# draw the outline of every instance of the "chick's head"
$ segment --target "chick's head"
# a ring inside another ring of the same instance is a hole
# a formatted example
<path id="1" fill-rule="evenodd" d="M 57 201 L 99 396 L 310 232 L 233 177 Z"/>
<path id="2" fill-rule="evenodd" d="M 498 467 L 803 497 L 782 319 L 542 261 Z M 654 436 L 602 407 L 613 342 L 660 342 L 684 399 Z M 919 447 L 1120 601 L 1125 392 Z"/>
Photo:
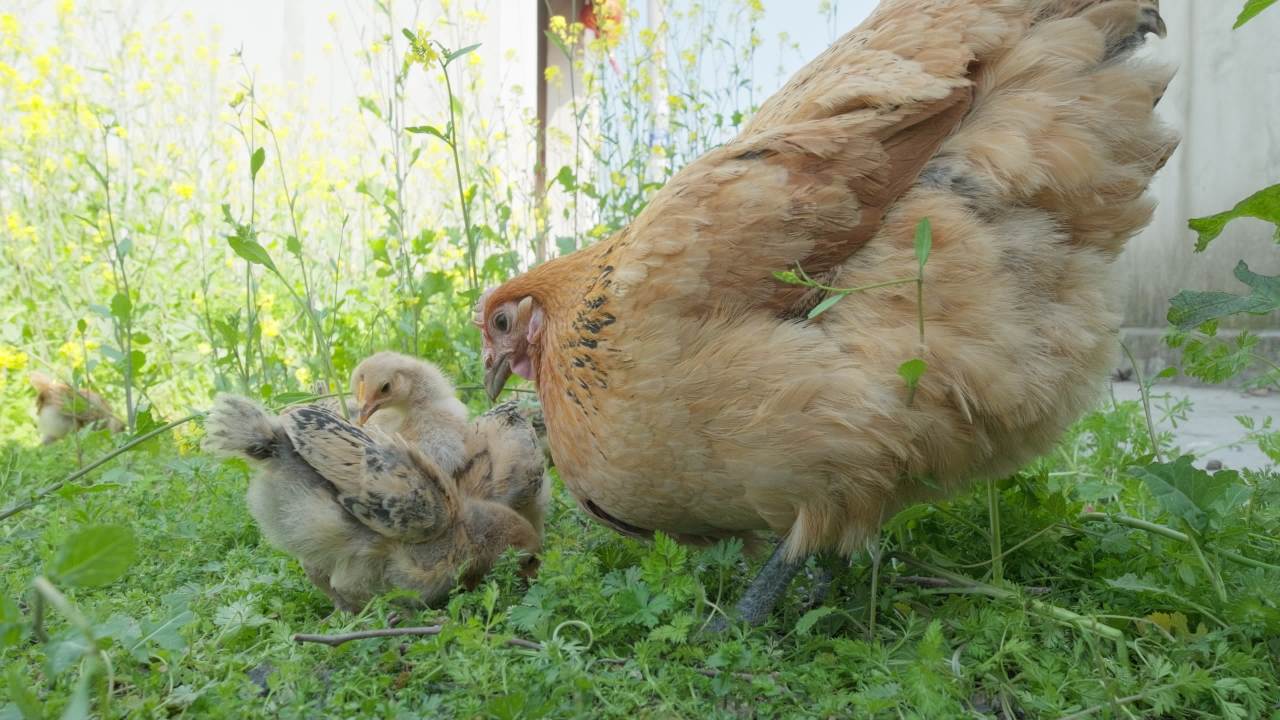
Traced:
<path id="1" fill-rule="evenodd" d="M 356 401 L 360 408 L 358 423 L 362 425 L 377 412 L 385 408 L 392 408 L 407 411 L 415 407 L 434 404 L 454 398 L 454 390 L 449 380 L 431 363 L 394 352 L 380 352 L 364 360 L 353 373 L 351 386 L 354 390 Z"/>

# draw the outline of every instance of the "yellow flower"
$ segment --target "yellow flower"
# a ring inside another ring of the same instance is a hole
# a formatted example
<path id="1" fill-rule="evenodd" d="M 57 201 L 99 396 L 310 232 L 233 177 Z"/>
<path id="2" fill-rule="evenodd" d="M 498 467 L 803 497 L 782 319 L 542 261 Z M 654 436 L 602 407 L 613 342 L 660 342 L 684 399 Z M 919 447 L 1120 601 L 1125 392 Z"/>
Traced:
<path id="1" fill-rule="evenodd" d="M 409 60 L 420 64 L 424 67 L 428 67 L 440 60 L 440 56 L 431 40 L 429 31 L 423 27 L 419 27 L 415 35 L 409 55 Z"/>
<path id="2" fill-rule="evenodd" d="M 28 355 L 10 346 L 0 345 L 0 369 L 13 370 L 20 370 L 26 367 L 28 363 Z"/>
<path id="3" fill-rule="evenodd" d="M 211 355 L 213 351 L 213 347 L 207 342 L 200 342 L 197 347 L 198 352 L 202 355 Z"/>
<path id="4" fill-rule="evenodd" d="M 68 341 L 59 348 L 58 355 L 73 368 L 78 368 L 83 366 L 84 362 L 84 354 L 81 346 L 78 342 Z"/>
<path id="5" fill-rule="evenodd" d="M 554 81 L 560 76 L 560 68 L 557 66 L 548 66 L 544 71 L 545 80 L 549 83 Z"/>
<path id="6" fill-rule="evenodd" d="M 257 304 L 259 308 L 264 311 L 268 311 L 273 308 L 276 298 L 272 293 L 263 291 L 259 294 Z"/>
<path id="7" fill-rule="evenodd" d="M 174 183 L 171 188 L 172 192 L 179 197 L 185 200 L 191 199 L 194 195 L 195 189 L 194 185 L 190 183 L 181 182 L 179 183 Z"/>
<path id="8" fill-rule="evenodd" d="M 11 13 L 2 13 L 0 16 L 0 37 L 7 37 L 16 38 L 20 32 L 20 26 L 15 16 Z"/>
<path id="9" fill-rule="evenodd" d="M 309 386 L 312 380 L 312 374 L 309 368 L 305 367 L 298 367 L 294 373 L 295 377 L 300 384 L 304 386 Z"/>
<path id="10" fill-rule="evenodd" d="M 277 338 L 280 334 L 280 326 L 278 321 L 271 317 L 266 317 L 261 320 L 261 328 L 263 336 L 269 338 Z"/>

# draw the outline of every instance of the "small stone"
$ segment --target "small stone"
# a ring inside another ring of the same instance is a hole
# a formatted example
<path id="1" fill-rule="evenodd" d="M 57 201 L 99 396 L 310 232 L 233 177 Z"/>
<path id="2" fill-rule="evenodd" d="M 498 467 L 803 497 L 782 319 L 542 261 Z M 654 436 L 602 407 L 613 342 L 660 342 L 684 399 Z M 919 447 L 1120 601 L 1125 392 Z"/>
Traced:
<path id="1" fill-rule="evenodd" d="M 1210 459 L 1205 466 L 1207 471 L 1214 472 L 1222 470 L 1224 467 L 1223 463 L 1219 460 L 1215 459 Z"/>
<path id="2" fill-rule="evenodd" d="M 249 670 L 247 674 L 251 681 L 260 688 L 259 697 L 265 697 L 269 694 L 270 690 L 268 683 L 268 678 L 275 669 L 273 665 L 269 662 L 264 662 Z"/>

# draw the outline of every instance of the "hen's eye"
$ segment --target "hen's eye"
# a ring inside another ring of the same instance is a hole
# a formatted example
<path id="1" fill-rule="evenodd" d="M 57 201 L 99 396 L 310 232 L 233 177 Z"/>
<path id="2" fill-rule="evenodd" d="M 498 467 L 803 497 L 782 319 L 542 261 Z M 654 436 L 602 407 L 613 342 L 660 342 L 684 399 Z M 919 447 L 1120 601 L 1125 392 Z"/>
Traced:
<path id="1" fill-rule="evenodd" d="M 388 394 L 391 389 L 391 384 L 388 382 L 383 385 L 380 390 L 382 394 Z"/>
<path id="2" fill-rule="evenodd" d="M 493 322 L 495 329 L 499 332 L 505 333 L 509 331 L 509 319 L 504 313 L 500 313 L 495 316 Z"/>

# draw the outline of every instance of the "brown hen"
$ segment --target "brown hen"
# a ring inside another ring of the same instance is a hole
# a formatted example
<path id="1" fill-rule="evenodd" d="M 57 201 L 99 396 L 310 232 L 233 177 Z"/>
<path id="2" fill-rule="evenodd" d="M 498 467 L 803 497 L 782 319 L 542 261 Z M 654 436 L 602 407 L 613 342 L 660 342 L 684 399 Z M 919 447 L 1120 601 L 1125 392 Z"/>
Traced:
<path id="1" fill-rule="evenodd" d="M 28 379 L 37 393 L 36 404 L 38 428 L 41 434 L 43 444 L 48 445 L 74 431 L 87 426 L 104 427 L 114 433 L 123 432 L 125 425 L 98 393 L 85 389 L 75 389 L 40 372 L 32 372 Z"/>
<path id="2" fill-rule="evenodd" d="M 1152 113 L 1172 73 L 1133 56 L 1146 35 L 1165 31 L 1155 2 L 1147 0 L 886 0 L 868 20 L 813 61 L 765 104 L 736 139 L 691 163 L 659 192 L 632 224 L 606 241 L 536 268 L 483 296 L 477 318 L 485 337 L 486 386 L 496 395 L 512 371 L 536 380 L 555 463 L 566 485 L 587 512 L 618 531 L 643 536 L 657 530 L 693 542 L 770 530 L 785 540 L 738 607 L 745 618 L 759 621 L 772 606 L 805 555 L 820 550 L 855 551 L 888 518 L 908 503 L 953 491 L 969 480 L 1001 476 L 1049 449 L 1065 428 L 1095 401 L 1117 347 L 1109 268 L 1127 240 L 1148 224 L 1154 205 L 1144 194 L 1151 178 L 1175 149 L 1178 139 Z M 830 287 L 862 287 L 915 276 L 914 230 L 923 218 L 931 219 L 933 249 L 925 273 L 922 310 L 913 283 L 851 294 L 811 321 L 808 312 L 827 297 L 823 292 L 781 283 L 771 274 L 798 266 Z M 897 369 L 917 355 L 929 366 L 912 398 Z M 924 346 L 919 341 L 917 309 L 925 316 Z"/>

